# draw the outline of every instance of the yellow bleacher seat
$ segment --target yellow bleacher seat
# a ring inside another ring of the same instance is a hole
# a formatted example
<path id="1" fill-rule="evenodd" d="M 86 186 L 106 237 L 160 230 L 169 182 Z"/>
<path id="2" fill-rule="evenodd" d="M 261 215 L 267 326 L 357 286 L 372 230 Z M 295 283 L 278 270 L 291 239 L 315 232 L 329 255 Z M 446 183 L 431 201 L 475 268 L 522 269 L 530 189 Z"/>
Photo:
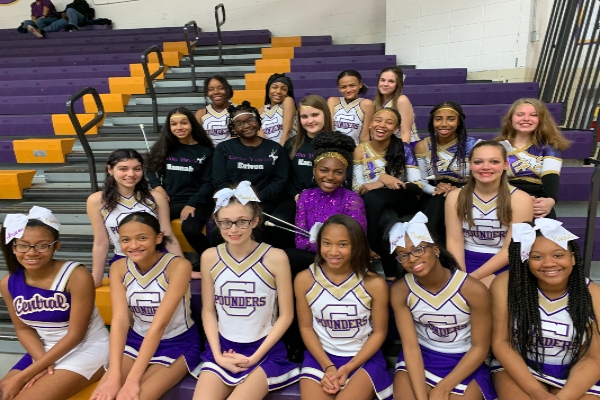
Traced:
<path id="1" fill-rule="evenodd" d="M 75 138 L 53 138 L 51 139 L 35 139 L 15 140 L 13 143 L 17 163 L 64 163 L 66 154 L 71 153 Z"/>
<path id="2" fill-rule="evenodd" d="M 32 181 L 36 172 L 35 170 L 0 170 L 0 199 L 22 199 L 22 191 L 27 188 L 31 187 Z"/>
<path id="3" fill-rule="evenodd" d="M 75 135 L 76 133 L 68 114 L 55 114 L 51 116 L 55 135 Z M 95 114 L 76 114 L 76 115 L 82 127 L 95 117 Z M 102 126 L 103 120 L 95 126 L 90 129 L 85 135 L 98 134 L 98 126 Z"/>
<path id="4" fill-rule="evenodd" d="M 290 59 L 294 58 L 294 47 L 274 47 L 272 48 L 263 48 L 261 51 L 262 59 Z"/>
<path id="5" fill-rule="evenodd" d="M 275 37 L 271 38 L 271 43 L 272 47 L 298 47 L 302 45 L 302 41 L 300 36 L 296 36 L 294 37 Z"/>
<path id="6" fill-rule="evenodd" d="M 93 392 L 97 386 L 99 382 L 99 381 L 96 382 L 91 384 L 87 387 L 74 396 L 69 399 L 70 400 L 89 400 Z"/>
<path id="7" fill-rule="evenodd" d="M 171 221 L 171 226 L 173 233 L 177 239 L 183 252 L 194 252 L 194 250 L 189 244 L 186 239 L 181 230 L 181 226 L 180 219 L 176 219 L 176 220 Z"/>
<path id="8" fill-rule="evenodd" d="M 255 60 L 256 70 L 257 73 L 286 73 L 291 72 L 291 66 L 290 59 L 269 59 L 265 60 Z"/>

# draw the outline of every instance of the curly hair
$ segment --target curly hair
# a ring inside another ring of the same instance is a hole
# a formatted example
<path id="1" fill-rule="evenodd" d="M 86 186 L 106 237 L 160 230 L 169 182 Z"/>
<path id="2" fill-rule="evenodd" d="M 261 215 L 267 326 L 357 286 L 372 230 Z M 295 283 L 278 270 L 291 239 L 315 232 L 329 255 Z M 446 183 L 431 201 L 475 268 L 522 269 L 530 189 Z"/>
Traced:
<path id="1" fill-rule="evenodd" d="M 228 102 L 233 96 L 234 92 L 233 88 L 229 83 L 226 78 L 220 75 L 214 75 L 209 77 L 208 77 L 204 80 L 203 85 L 203 89 L 205 97 L 205 99 L 207 99 L 208 87 L 210 83 L 211 80 L 216 80 L 222 84 L 224 88 L 226 94 L 227 100 Z"/>
<path id="2" fill-rule="evenodd" d="M 201 145 L 214 150 L 214 145 L 204 129 L 196 119 L 189 109 L 182 107 L 178 107 L 169 112 L 163 125 L 160 138 L 155 143 L 152 147 L 146 159 L 149 170 L 156 173 L 159 178 L 163 179 L 166 169 L 165 161 L 167 156 L 174 151 L 175 147 L 180 143 L 177 138 L 172 132 L 170 126 L 170 118 L 175 114 L 184 114 L 188 119 L 192 129 L 191 134 L 193 139 Z"/>
<path id="3" fill-rule="evenodd" d="M 313 141 L 314 155 L 313 160 L 322 154 L 328 152 L 336 152 L 343 156 L 348 163 L 349 169 L 353 164 L 353 152 L 356 146 L 352 138 L 338 131 L 332 132 L 323 132 L 316 136 Z"/>
<path id="4" fill-rule="evenodd" d="M 257 109 L 251 105 L 249 101 L 243 101 L 241 105 L 230 105 L 227 109 L 229 115 L 227 119 L 227 125 L 232 137 L 236 137 L 237 135 L 235 132 L 233 119 L 238 112 L 249 112 L 253 114 L 257 121 L 259 126 L 261 125 L 262 121 L 259 113 Z"/>
<path id="5" fill-rule="evenodd" d="M 438 177 L 438 159 L 439 161 L 437 150 L 437 133 L 433 126 L 434 119 L 436 112 L 442 108 L 450 108 L 457 112 L 458 116 L 458 125 L 456 130 L 457 140 L 457 150 L 449 164 L 452 165 L 456 160 L 457 162 L 460 174 L 465 179 L 467 175 L 467 161 L 468 157 L 467 152 L 467 134 L 466 127 L 464 122 L 466 117 L 460 104 L 452 101 L 448 101 L 437 104 L 432 110 L 431 109 L 428 124 L 428 130 L 430 135 L 431 155 L 431 163 L 435 176 Z"/>
<path id="6" fill-rule="evenodd" d="M 512 124 L 512 118 L 517 109 L 521 106 L 526 105 L 530 105 L 534 107 L 538 115 L 539 120 L 539 124 L 532 136 L 531 140 L 533 144 L 539 147 L 545 145 L 549 145 L 555 149 L 562 151 L 570 147 L 571 142 L 564 137 L 546 106 L 544 102 L 533 98 L 522 98 L 513 103 L 503 118 L 502 121 L 501 135 L 494 140 L 507 140 L 512 143 L 517 133 Z"/>
<path id="7" fill-rule="evenodd" d="M 140 162 L 142 169 L 144 169 L 144 161 L 142 156 L 135 149 L 119 149 L 112 152 L 107 159 L 106 170 L 107 171 L 101 198 L 102 203 L 104 203 L 104 208 L 109 212 L 115 209 L 119 201 L 118 185 L 114 177 L 108 173 L 108 169 L 113 168 L 120 162 L 134 159 Z M 156 207 L 153 195 L 151 195 L 148 182 L 143 173 L 140 180 L 136 185 L 134 189 L 134 195 L 136 200 L 147 205 L 155 211 Z"/>
<path id="8" fill-rule="evenodd" d="M 386 162 L 385 171 L 388 175 L 396 177 L 403 176 L 405 172 L 405 167 L 406 163 L 404 142 L 393 134 L 392 133 L 384 158 Z M 401 124 L 401 117 L 398 111 L 393 108 L 384 108 L 376 111 L 373 117 L 373 120 L 377 114 L 381 112 L 388 112 L 393 114 L 397 122 L 397 128 L 399 128 Z"/>
<path id="9" fill-rule="evenodd" d="M 508 323 L 509 331 L 514 333 L 510 340 L 512 346 L 520 355 L 528 366 L 541 374 L 541 366 L 544 356 L 544 347 L 538 345 L 543 336 L 542 324 L 539 308 L 539 288 L 537 279 L 530 271 L 528 261 L 522 262 L 521 257 L 521 243 L 511 241 L 509 248 L 509 262 L 510 270 L 508 284 Z M 567 310 L 572 320 L 574 329 L 572 342 L 564 357 L 569 353 L 572 357 L 566 373 L 565 380 L 571 370 L 585 355 L 590 348 L 590 339 L 594 331 L 598 331 L 598 322 L 595 317 L 591 295 L 589 291 L 584 273 L 583 262 L 578 244 L 574 241 L 570 241 L 568 245 L 574 256 L 575 263 L 567 284 L 568 302 Z M 541 232 L 536 230 L 536 237 L 541 236 Z M 533 360 L 528 359 L 528 355 L 532 356 Z"/>
<path id="10" fill-rule="evenodd" d="M 312 107 L 322 111 L 324 115 L 324 122 L 323 131 L 331 131 L 333 128 L 333 121 L 330 110 L 325 99 L 317 95 L 309 95 L 300 100 L 297 112 L 297 120 L 301 122 L 301 111 L 303 107 Z M 291 148 L 290 149 L 289 158 L 292 160 L 295 156 L 299 148 L 302 146 L 307 135 L 306 129 L 299 122 L 298 126 L 298 130 L 296 135 L 290 139 Z"/>
<path id="11" fill-rule="evenodd" d="M 267 81 L 266 86 L 265 100 L 264 105 L 270 105 L 271 101 L 269 95 L 269 90 L 271 86 L 276 80 L 281 78 L 286 81 L 286 85 L 288 88 L 287 96 L 295 100 L 294 90 L 292 80 L 284 74 L 275 73 L 271 75 Z"/>
<path id="12" fill-rule="evenodd" d="M 359 85 L 362 85 L 358 92 L 359 95 L 363 95 L 367 93 L 369 89 L 367 85 L 363 83 L 361 74 L 358 71 L 352 69 L 346 70 L 345 70 L 340 73 L 337 78 L 337 82 L 339 86 L 339 80 L 347 76 L 349 76 L 354 77 L 358 79 Z"/>
<path id="13" fill-rule="evenodd" d="M 396 87 L 393 93 L 392 98 L 392 108 L 396 109 L 397 105 L 397 101 L 402 93 L 404 82 L 404 75 L 403 71 L 400 67 L 394 66 L 390 66 L 381 70 L 381 71 L 377 77 L 377 92 L 374 99 L 375 110 L 381 109 L 384 105 L 383 100 L 383 96 L 380 92 L 378 88 L 378 84 L 382 74 L 386 72 L 394 72 L 396 79 Z"/>

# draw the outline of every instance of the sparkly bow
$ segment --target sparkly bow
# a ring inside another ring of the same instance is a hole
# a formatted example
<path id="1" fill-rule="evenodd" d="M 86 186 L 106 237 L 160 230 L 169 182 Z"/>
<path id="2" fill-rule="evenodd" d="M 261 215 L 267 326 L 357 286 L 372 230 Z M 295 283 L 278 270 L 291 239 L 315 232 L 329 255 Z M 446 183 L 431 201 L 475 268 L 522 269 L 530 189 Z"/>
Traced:
<path id="1" fill-rule="evenodd" d="M 430 243 L 434 243 L 432 238 L 426 225 L 428 221 L 427 217 L 422 212 L 418 212 L 408 223 L 404 222 L 395 223 L 390 230 L 389 236 L 390 244 L 390 253 L 393 253 L 397 246 L 405 246 L 405 236 L 408 235 L 414 245 L 416 246 L 423 241 Z"/>
<path id="2" fill-rule="evenodd" d="M 567 250 L 568 242 L 579 238 L 567 230 L 562 226 L 562 222 L 556 220 L 545 218 L 539 218 L 534 221 L 534 227 L 527 223 L 517 223 L 512 225 L 512 238 L 514 242 L 521 242 L 521 259 L 523 262 L 527 260 L 536 237 L 536 230 L 540 230 L 543 236 L 556 243 L 564 249 Z"/>
<path id="3" fill-rule="evenodd" d="M 230 200 L 233 195 L 239 200 L 242 205 L 246 205 L 249 201 L 253 201 L 260 202 L 258 198 L 251 187 L 251 183 L 245 180 L 239 183 L 236 189 L 230 189 L 228 188 L 222 189 L 215 193 L 214 197 L 216 200 L 216 206 L 214 211 L 215 213 L 222 207 L 228 205 Z"/>
<path id="4" fill-rule="evenodd" d="M 320 222 L 316 222 L 311 228 L 309 234 L 310 232 L 309 242 L 312 243 L 316 243 L 318 234 L 320 230 L 323 225 L 324 224 Z"/>
<path id="5" fill-rule="evenodd" d="M 30 219 L 36 219 L 57 230 L 60 230 L 60 224 L 50 210 L 42 207 L 34 206 L 29 211 L 28 215 L 22 214 L 8 214 L 5 219 L 3 225 L 5 228 L 5 243 L 9 243 L 13 238 L 20 238 L 23 236 L 26 225 Z"/>

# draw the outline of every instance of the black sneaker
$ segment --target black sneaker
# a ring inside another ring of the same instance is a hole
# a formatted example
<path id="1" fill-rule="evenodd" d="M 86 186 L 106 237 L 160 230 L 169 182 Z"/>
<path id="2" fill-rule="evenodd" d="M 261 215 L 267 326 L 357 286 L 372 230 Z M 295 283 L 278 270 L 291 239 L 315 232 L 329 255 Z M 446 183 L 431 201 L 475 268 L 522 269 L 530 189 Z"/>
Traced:
<path id="1" fill-rule="evenodd" d="M 27 28 L 28 31 L 34 35 L 39 38 L 44 38 L 43 32 L 31 25 L 30 24 Z"/>
<path id="2" fill-rule="evenodd" d="M 79 31 L 79 28 L 77 26 L 70 24 L 65 27 L 65 30 L 69 32 L 72 31 Z"/>

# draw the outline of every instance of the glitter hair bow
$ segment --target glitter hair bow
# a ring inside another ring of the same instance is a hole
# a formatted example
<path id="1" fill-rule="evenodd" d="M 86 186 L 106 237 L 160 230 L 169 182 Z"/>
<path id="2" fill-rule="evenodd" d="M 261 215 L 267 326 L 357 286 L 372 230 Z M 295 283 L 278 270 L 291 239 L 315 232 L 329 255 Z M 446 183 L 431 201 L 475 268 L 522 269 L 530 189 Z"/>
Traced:
<path id="1" fill-rule="evenodd" d="M 556 220 L 545 218 L 539 218 L 535 219 L 533 228 L 529 223 L 517 223 L 512 225 L 512 241 L 521 243 L 521 259 L 523 262 L 528 259 L 531 249 L 536 238 L 536 230 L 539 230 L 544 237 L 556 243 L 564 249 L 567 250 L 568 242 L 579 238 L 567 230 L 562 226 L 562 222 Z"/>
<path id="2" fill-rule="evenodd" d="M 390 253 L 393 253 L 397 246 L 405 246 L 405 238 L 407 234 L 414 246 L 416 246 L 423 241 L 430 243 L 434 243 L 432 238 L 426 225 L 428 221 L 427 217 L 422 212 L 418 212 L 409 222 L 403 222 L 395 223 L 390 230 L 389 236 L 390 244 Z"/>
<path id="3" fill-rule="evenodd" d="M 60 230 L 60 224 L 56 218 L 49 209 L 37 206 L 32 207 L 27 215 L 23 214 L 8 214 L 5 219 L 3 225 L 5 228 L 5 243 L 9 243 L 13 238 L 20 238 L 23 236 L 25 228 L 29 220 L 34 219 L 38 220 L 47 225 L 57 230 Z"/>
<path id="4" fill-rule="evenodd" d="M 214 197 L 216 200 L 216 206 L 214 212 L 216 213 L 220 208 L 225 206 L 229 204 L 230 199 L 234 196 L 239 200 L 242 205 L 246 205 L 250 201 L 260 202 L 257 196 L 251 187 L 251 183 L 245 180 L 239 183 L 236 189 L 225 188 L 220 190 L 215 193 Z"/>

